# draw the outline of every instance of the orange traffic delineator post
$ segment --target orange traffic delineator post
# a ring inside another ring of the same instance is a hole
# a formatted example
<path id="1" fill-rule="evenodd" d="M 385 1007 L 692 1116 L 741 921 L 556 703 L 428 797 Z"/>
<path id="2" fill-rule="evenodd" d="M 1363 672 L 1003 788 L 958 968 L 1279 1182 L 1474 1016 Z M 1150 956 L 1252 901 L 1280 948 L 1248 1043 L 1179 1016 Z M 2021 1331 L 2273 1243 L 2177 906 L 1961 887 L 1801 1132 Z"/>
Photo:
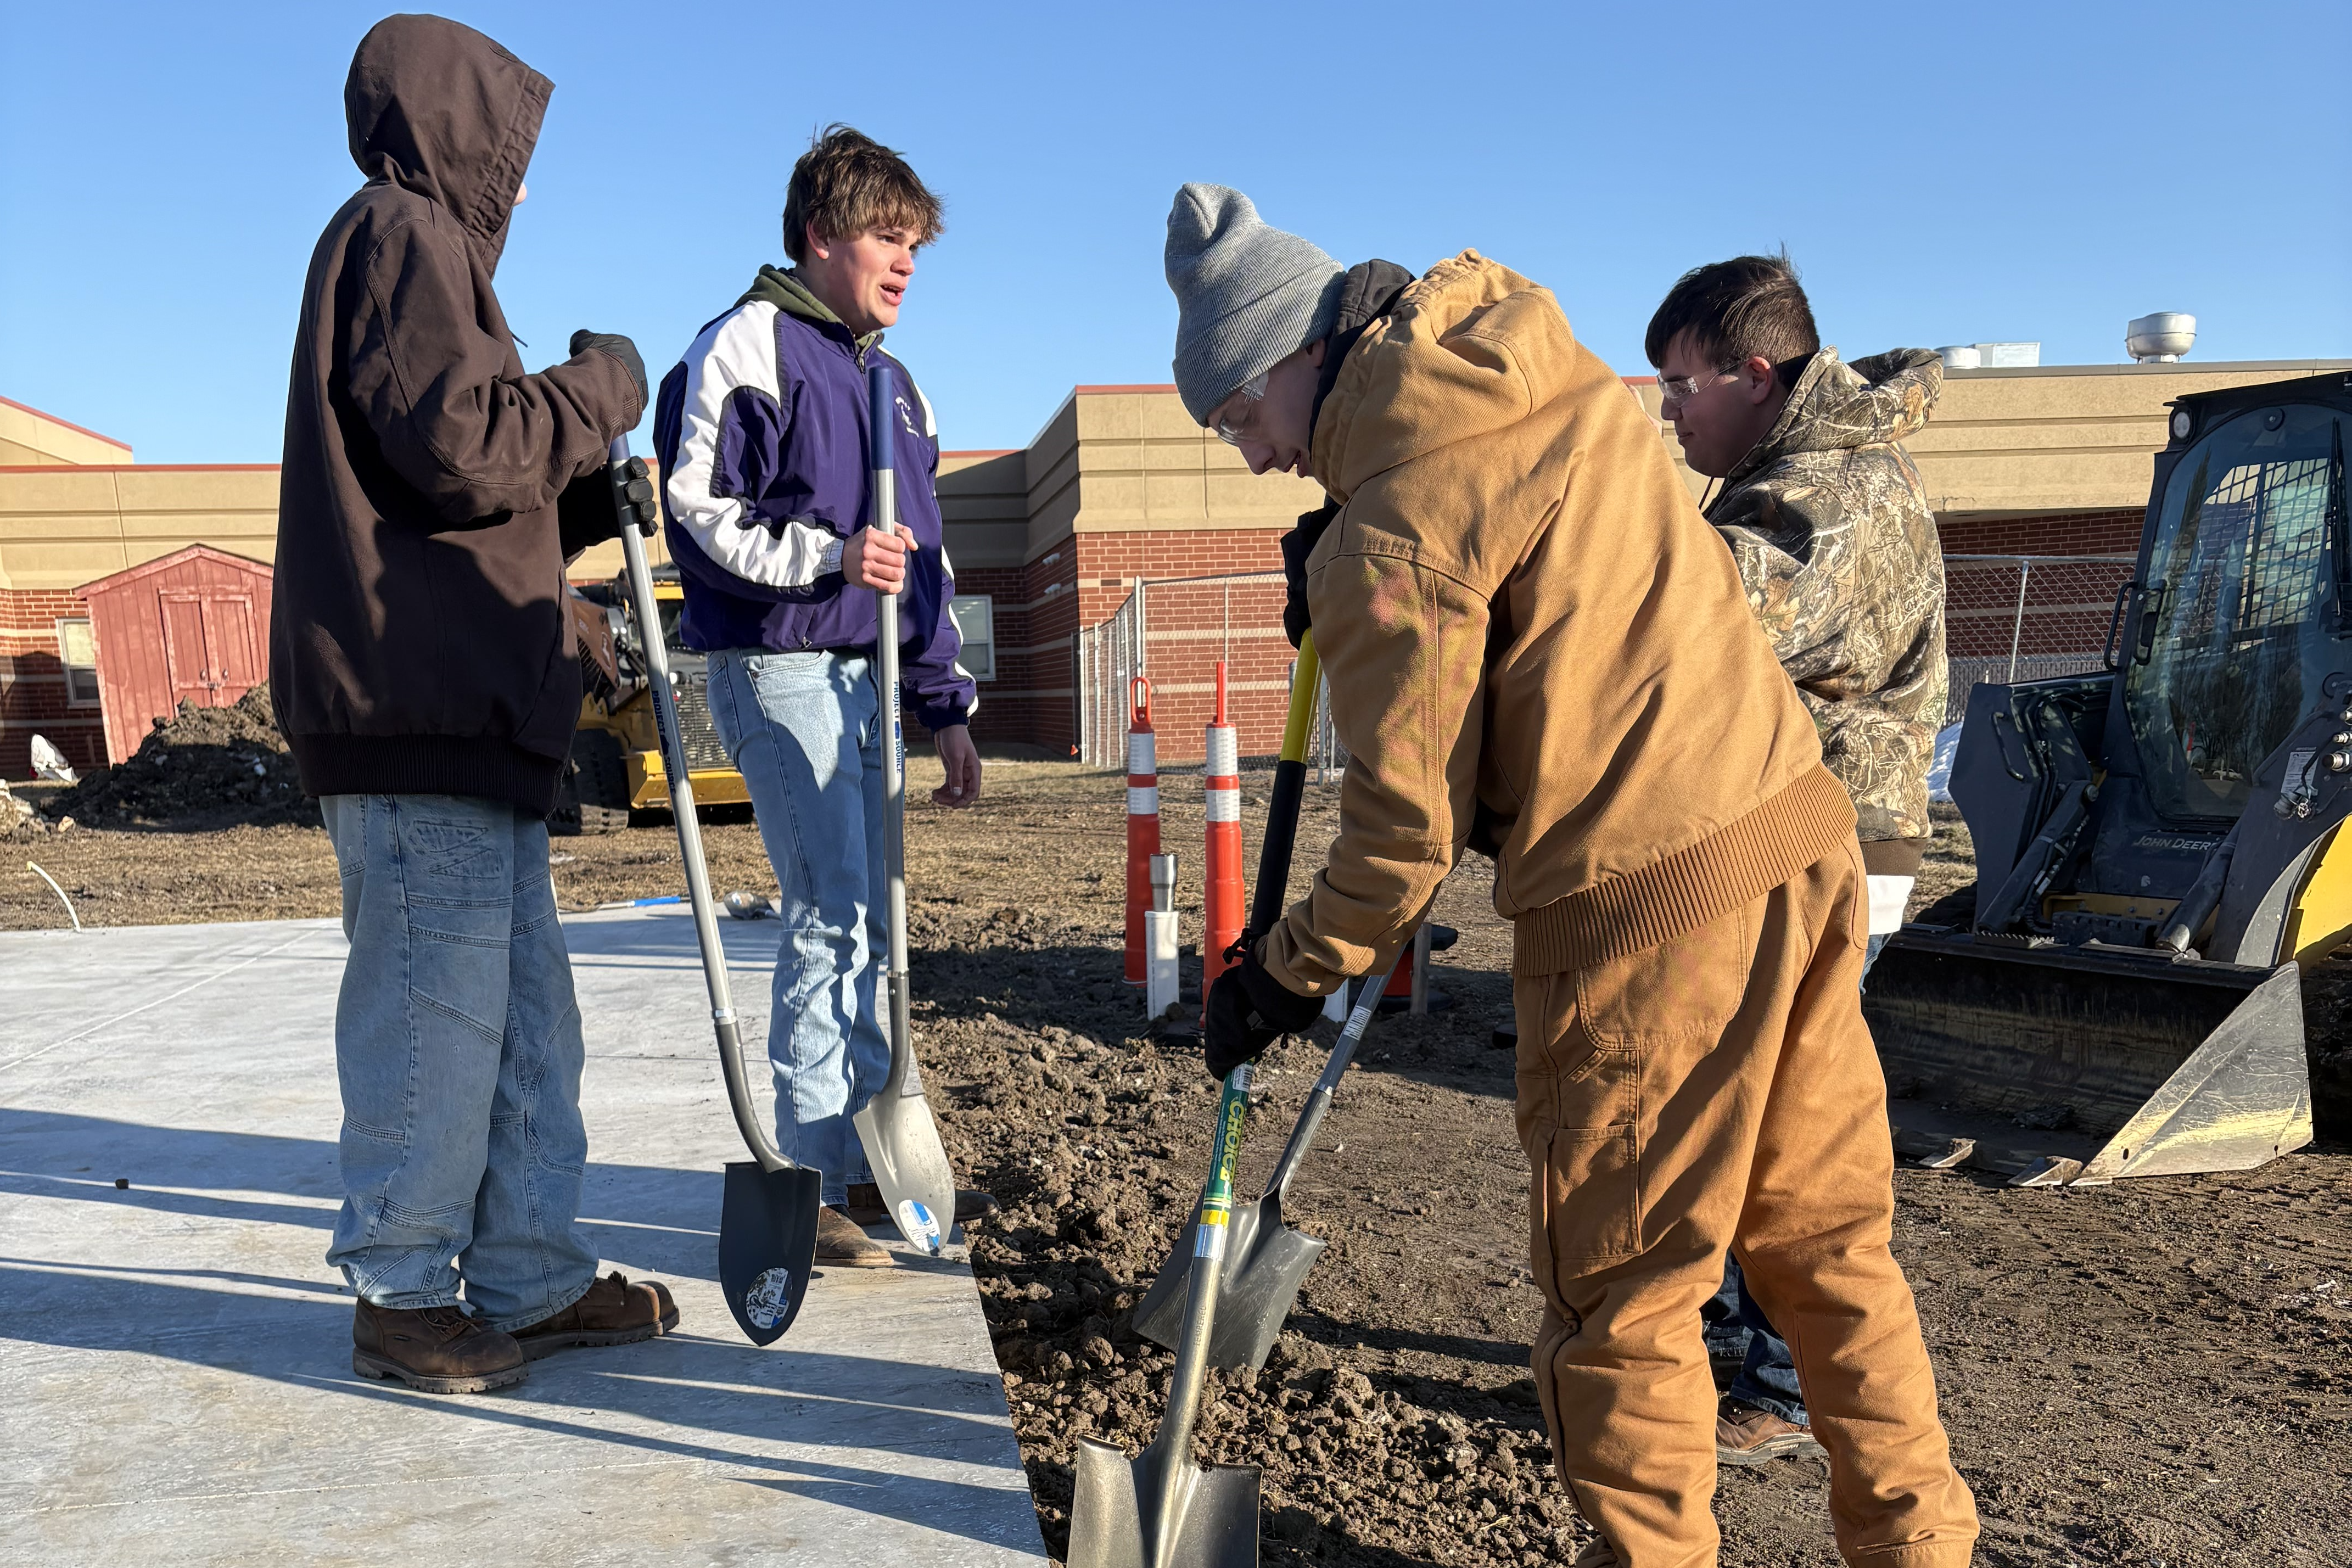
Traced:
<path id="1" fill-rule="evenodd" d="M 1128 842 L 1124 973 L 1127 984 L 1142 986 L 1148 980 L 1146 916 L 1152 910 L 1151 860 L 1160 848 L 1159 795 L 1156 765 L 1156 740 L 1150 715 L 1150 681 L 1139 674 L 1130 680 L 1131 720 L 1128 743 Z"/>
<path id="2" fill-rule="evenodd" d="M 1202 994 L 1228 965 L 1225 952 L 1241 939 L 1244 905 L 1237 735 L 1228 718 L 1228 663 L 1221 659 L 1215 664 L 1215 707 L 1213 720 L 1207 729 L 1205 766 L 1206 837 Z"/>

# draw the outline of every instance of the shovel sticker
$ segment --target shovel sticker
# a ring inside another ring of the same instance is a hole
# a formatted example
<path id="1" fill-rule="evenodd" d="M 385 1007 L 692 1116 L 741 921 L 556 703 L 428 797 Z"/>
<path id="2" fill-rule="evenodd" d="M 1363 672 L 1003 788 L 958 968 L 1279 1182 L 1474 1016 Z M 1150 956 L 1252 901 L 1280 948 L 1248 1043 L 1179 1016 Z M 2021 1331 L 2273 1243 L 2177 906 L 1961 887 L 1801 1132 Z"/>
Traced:
<path id="1" fill-rule="evenodd" d="M 745 1298 L 745 1317 L 755 1326 L 762 1331 L 773 1328 L 789 1314 L 792 1276 L 790 1268 L 776 1267 L 764 1270 L 754 1280 Z"/>
<path id="2" fill-rule="evenodd" d="M 940 1248 L 940 1229 L 937 1220 L 926 1205 L 911 1197 L 901 1200 L 897 1209 L 897 1221 L 902 1234 L 927 1252 L 937 1254 Z"/>

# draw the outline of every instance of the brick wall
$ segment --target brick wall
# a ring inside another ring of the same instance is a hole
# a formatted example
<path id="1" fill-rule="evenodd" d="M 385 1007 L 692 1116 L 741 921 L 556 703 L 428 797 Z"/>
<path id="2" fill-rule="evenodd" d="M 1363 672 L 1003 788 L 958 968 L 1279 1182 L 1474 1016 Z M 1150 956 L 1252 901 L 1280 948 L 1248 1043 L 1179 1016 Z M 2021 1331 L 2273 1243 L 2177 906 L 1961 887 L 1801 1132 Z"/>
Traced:
<path id="1" fill-rule="evenodd" d="M 1216 660 L 1228 662 L 1229 717 L 1236 726 L 1243 756 L 1265 756 L 1278 751 L 1287 708 L 1288 674 L 1295 654 L 1281 632 L 1283 589 L 1278 582 L 1171 584 L 1163 579 L 1280 572 L 1283 528 L 1081 534 L 1081 600 L 1088 625 L 1102 622 L 1129 602 L 1137 575 L 1150 581 L 1144 600 L 1145 670 L 1152 684 L 1151 707 L 1159 759 L 1170 765 L 1198 765 L 1205 752 L 1205 727 L 1213 712 Z M 1075 743 L 1075 703 L 1063 719 Z"/>
<path id="2" fill-rule="evenodd" d="M 25 780 L 33 777 L 29 758 L 31 736 L 43 734 L 79 769 L 103 767 L 107 760 L 100 709 L 97 704 L 69 705 L 56 630 L 58 619 L 89 618 L 89 608 L 75 590 L 0 590 L 0 778 Z"/>
<path id="3" fill-rule="evenodd" d="M 1282 527 L 1255 529 L 1080 533 L 1024 568 L 965 568 L 958 574 L 959 592 L 992 596 L 997 678 L 982 686 L 975 739 L 1037 744 L 1054 757 L 1072 754 L 1078 735 L 1075 631 L 1109 620 L 1129 600 L 1137 576 L 1148 579 L 1144 616 L 1158 755 L 1171 766 L 1198 765 L 1213 706 L 1215 661 L 1228 660 L 1229 704 L 1245 756 L 1270 756 L 1279 749 L 1294 652 L 1279 630 L 1283 595 L 1279 584 L 1175 584 L 1167 579 L 1280 571 Z M 2129 555 L 2137 552 L 2142 510 L 2119 509 L 2021 517 L 1952 515 L 1937 520 L 1946 554 Z M 2031 584 L 2021 652 L 2069 651 L 2103 633 L 2114 584 L 2129 570 L 2084 566 L 2071 576 L 2046 571 Z M 1969 603 L 1956 605 L 1954 653 L 2009 650 L 2016 586 L 2013 570 L 1999 583 L 1957 584 Z"/>
<path id="4" fill-rule="evenodd" d="M 2143 508 L 2027 516 L 1948 514 L 1937 519 L 1941 547 L 1945 554 L 2070 555 L 2137 554 L 2145 514 Z"/>

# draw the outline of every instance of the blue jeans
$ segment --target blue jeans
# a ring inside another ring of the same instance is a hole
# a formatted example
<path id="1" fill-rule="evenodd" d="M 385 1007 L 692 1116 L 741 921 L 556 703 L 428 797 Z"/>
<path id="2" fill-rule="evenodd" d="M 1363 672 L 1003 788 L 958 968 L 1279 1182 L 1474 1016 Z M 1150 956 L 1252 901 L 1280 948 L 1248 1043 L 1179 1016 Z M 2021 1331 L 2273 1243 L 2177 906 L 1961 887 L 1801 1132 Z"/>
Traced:
<path id="1" fill-rule="evenodd" d="M 737 649 L 710 655 L 709 700 L 714 723 L 751 795 L 760 831 L 780 886 L 782 929 L 773 983 L 768 1044 L 776 1089 L 778 1147 L 789 1159 L 820 1171 L 822 1202 L 839 1206 L 848 1184 L 873 1180 L 852 1120 L 887 1079 L 890 1051 L 876 1010 L 877 978 L 887 955 L 883 753 L 887 716 L 880 714 L 871 658 L 824 651 L 780 653 Z"/>
<path id="2" fill-rule="evenodd" d="M 336 1054 L 343 1111 L 339 1156 L 345 1194 L 327 1258 L 363 1299 L 390 1309 L 454 1305 L 462 1292 L 474 1315 L 499 1330 L 524 1327 L 568 1308 L 592 1283 L 599 1257 L 577 1226 L 587 1143 L 578 1103 L 584 1049 L 569 963 L 550 881 L 544 822 L 501 802 L 446 795 L 330 795 L 320 803 L 340 869 L 344 929 L 351 944 L 336 1011 Z"/>
<path id="3" fill-rule="evenodd" d="M 1790 1350 L 1748 1292 L 1738 1263 L 1727 1256 L 1724 1285 L 1705 1313 L 1714 1334 L 1725 1334 L 1733 1324 L 1748 1331 L 1744 1363 L 1727 1392 L 1730 1397 L 1773 1414 L 1798 1426 L 1810 1426 Z M 1867 937 L 1864 977 L 1886 943 L 1890 932 Z"/>

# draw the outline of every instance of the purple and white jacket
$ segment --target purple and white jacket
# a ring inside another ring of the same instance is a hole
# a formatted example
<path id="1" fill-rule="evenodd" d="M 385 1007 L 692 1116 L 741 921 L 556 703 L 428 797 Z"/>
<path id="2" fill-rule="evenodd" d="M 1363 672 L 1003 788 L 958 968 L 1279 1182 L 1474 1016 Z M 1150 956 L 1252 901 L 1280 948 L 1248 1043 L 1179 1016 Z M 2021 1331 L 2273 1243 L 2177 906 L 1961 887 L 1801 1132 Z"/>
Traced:
<path id="1" fill-rule="evenodd" d="M 654 439 L 662 468 L 667 543 L 680 570 L 685 605 L 679 633 L 688 648 L 873 653 L 878 623 L 874 593 L 847 585 L 840 567 L 843 542 L 869 521 L 871 505 L 865 356 L 881 355 L 877 333 L 862 347 L 843 324 L 779 306 L 793 300 L 763 272 L 761 285 L 734 309 L 706 326 L 658 389 Z M 894 446 L 899 521 L 915 537 L 900 611 L 903 699 L 931 731 L 966 721 L 978 704 L 974 681 L 957 663 L 961 642 L 948 608 L 954 591 L 934 486 L 939 451 L 932 411 L 903 365 L 885 354 L 899 384 Z"/>

